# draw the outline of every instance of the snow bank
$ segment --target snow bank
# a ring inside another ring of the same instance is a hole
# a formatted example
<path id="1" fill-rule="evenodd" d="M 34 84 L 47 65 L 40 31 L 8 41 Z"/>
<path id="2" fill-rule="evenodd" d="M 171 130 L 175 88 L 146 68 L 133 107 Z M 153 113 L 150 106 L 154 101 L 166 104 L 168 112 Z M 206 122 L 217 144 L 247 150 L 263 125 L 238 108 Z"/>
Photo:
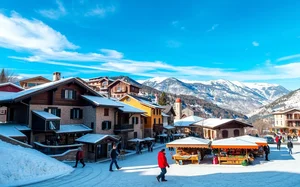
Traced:
<path id="1" fill-rule="evenodd" d="M 0 153 L 1 157 L 0 166 L 0 186 L 12 186 L 23 185 L 44 180 L 55 177 L 63 175 L 68 174 L 73 171 L 73 168 L 65 164 L 60 162 L 55 159 L 45 155 L 38 151 L 33 149 L 20 147 L 15 145 L 9 144 L 0 140 Z"/>

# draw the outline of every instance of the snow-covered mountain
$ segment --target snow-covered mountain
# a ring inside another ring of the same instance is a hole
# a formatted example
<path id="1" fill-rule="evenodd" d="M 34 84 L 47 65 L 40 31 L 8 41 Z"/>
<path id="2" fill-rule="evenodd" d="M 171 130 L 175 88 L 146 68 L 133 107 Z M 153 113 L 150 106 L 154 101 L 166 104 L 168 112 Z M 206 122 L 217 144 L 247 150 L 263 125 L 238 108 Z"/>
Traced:
<path id="1" fill-rule="evenodd" d="M 264 105 L 268 104 L 280 97 L 289 93 L 290 91 L 279 85 L 263 83 L 246 83 L 235 81 L 222 80 L 200 81 L 182 81 L 175 78 L 154 78 L 142 82 L 144 85 L 149 86 L 161 91 L 177 94 L 190 95 L 196 96 L 196 97 L 211 101 L 221 107 L 226 108 L 246 114 L 250 113 Z"/>

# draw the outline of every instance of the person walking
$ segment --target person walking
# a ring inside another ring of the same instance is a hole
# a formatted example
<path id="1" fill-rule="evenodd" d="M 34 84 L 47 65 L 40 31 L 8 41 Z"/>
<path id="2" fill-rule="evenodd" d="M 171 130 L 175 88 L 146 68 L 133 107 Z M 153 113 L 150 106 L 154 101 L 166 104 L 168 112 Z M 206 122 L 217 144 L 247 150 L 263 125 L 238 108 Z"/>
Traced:
<path id="1" fill-rule="evenodd" d="M 83 159 L 84 157 L 83 151 L 81 147 L 79 147 L 77 152 L 76 155 L 76 162 L 75 166 L 72 167 L 77 168 L 78 161 L 81 161 L 79 162 L 83 165 L 82 168 L 85 167 L 85 164 Z"/>
<path id="2" fill-rule="evenodd" d="M 169 168 L 170 167 L 167 161 L 167 159 L 165 155 L 166 153 L 165 154 L 165 149 L 162 149 L 158 154 L 158 165 L 161 170 L 160 176 L 159 174 L 157 177 L 156 177 L 158 181 L 159 182 L 160 182 L 160 178 L 162 182 L 166 182 L 167 180 L 165 179 L 165 175 L 167 172 L 166 166 L 167 167 Z"/>
<path id="3" fill-rule="evenodd" d="M 280 150 L 281 144 L 281 138 L 279 136 L 277 143 L 277 149 Z"/>
<path id="4" fill-rule="evenodd" d="M 155 143 L 151 141 L 150 144 L 150 152 L 153 152 L 153 148 Z"/>
<path id="5" fill-rule="evenodd" d="M 109 171 L 113 172 L 112 167 L 113 164 L 115 164 L 116 168 L 119 170 L 122 168 L 118 166 L 117 161 L 117 156 L 120 154 L 118 154 L 116 145 L 113 145 L 113 149 L 111 151 L 110 155 L 111 161 Z"/>
<path id="6" fill-rule="evenodd" d="M 288 141 L 287 146 L 289 150 L 289 154 L 293 154 L 292 153 L 293 144 L 291 140 L 289 140 L 289 143 Z"/>
<path id="7" fill-rule="evenodd" d="M 264 146 L 265 158 L 266 161 L 270 161 L 269 160 L 268 156 L 270 152 L 270 149 L 269 145 L 265 145 L 267 146 Z"/>

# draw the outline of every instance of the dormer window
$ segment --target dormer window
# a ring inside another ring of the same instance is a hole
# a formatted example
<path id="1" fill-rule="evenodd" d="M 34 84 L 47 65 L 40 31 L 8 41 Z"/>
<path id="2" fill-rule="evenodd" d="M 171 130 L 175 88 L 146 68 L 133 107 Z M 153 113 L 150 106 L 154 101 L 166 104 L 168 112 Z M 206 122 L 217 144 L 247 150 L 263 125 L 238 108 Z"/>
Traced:
<path id="1" fill-rule="evenodd" d="M 76 91 L 72 90 L 62 90 L 62 98 L 65 99 L 70 99 L 75 100 L 76 98 Z"/>

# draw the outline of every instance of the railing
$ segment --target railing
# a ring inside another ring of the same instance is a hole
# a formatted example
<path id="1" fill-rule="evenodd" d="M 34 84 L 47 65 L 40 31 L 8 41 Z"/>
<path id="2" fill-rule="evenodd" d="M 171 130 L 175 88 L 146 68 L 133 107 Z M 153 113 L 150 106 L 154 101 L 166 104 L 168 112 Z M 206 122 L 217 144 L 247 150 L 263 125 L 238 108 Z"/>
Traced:
<path id="1" fill-rule="evenodd" d="M 49 155 L 53 155 L 62 154 L 69 150 L 76 149 L 79 147 L 83 146 L 83 144 L 79 144 L 63 145 L 45 145 L 41 143 L 38 142 L 34 142 L 34 148 L 45 154 Z"/>
<path id="2" fill-rule="evenodd" d="M 116 125 L 114 126 L 114 130 L 129 130 L 134 129 L 134 125 L 132 124 L 125 124 L 121 125 Z"/>

